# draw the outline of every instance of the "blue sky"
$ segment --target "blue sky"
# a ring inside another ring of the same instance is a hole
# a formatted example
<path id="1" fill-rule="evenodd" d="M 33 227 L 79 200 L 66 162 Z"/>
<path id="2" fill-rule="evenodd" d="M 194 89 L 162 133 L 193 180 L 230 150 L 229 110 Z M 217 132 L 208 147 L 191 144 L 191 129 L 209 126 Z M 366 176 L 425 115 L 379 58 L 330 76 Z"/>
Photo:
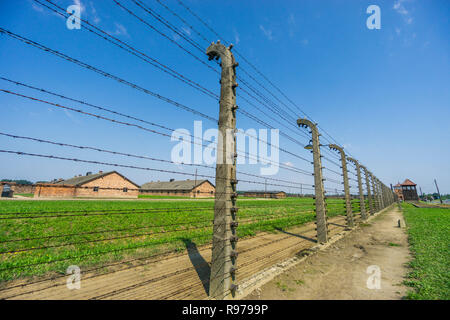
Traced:
<path id="1" fill-rule="evenodd" d="M 342 0 L 312 1 L 210 1 L 184 0 L 185 4 L 206 21 L 285 93 L 293 101 L 345 147 L 348 152 L 366 166 L 386 184 L 410 178 L 426 192 L 434 192 L 433 178 L 437 179 L 442 193 L 450 193 L 450 137 L 448 124 L 450 119 L 449 12 L 450 4 L 447 0 L 347 1 Z M 165 102 L 3 35 L 0 35 L 0 76 L 52 91 L 173 128 L 184 128 L 193 132 L 194 120 L 203 120 L 204 131 L 217 125 Z M 126 52 L 85 30 L 68 30 L 65 20 L 32 0 L 16 1 L 1 0 L 0 5 L 1 27 L 33 40 L 214 117 L 219 117 L 217 102 Z M 2 111 L 0 122 L 1 132 L 160 158 L 169 159 L 174 142 L 169 139 L 133 128 L 114 124 L 0 92 Z M 111 0 L 81 0 L 83 18 L 212 91 L 218 94 L 220 89 L 217 75 L 157 33 L 121 9 Z M 70 177 L 90 171 L 115 169 L 111 167 L 0 154 L 0 178 L 43 180 Z M 189 168 L 23 141 L 0 136 L 1 149 L 48 154 L 187 172 L 194 172 Z M 124 5 L 211 65 L 207 58 L 139 8 L 131 0 L 119 0 Z M 0 81 L 0 88 L 108 116 L 94 109 Z M 162 1 L 212 42 L 218 38 L 174 0 Z M 207 43 L 154 0 L 144 0 L 146 4 L 205 47 Z M 117 168 L 137 184 L 153 180 L 186 177 L 141 170 Z M 366 26 L 366 8 L 373 3 L 381 8 L 381 30 L 369 30 Z M 263 115 L 242 100 L 238 89 L 238 104 L 245 110 L 288 134 L 290 124 L 282 126 Z M 250 72 L 285 103 L 293 107 L 243 61 L 236 57 L 239 64 L 238 75 L 248 80 L 239 68 Z M 311 164 L 280 152 L 280 162 L 311 172 Z M 281 169 L 276 178 L 301 183 L 310 183 L 312 178 Z M 309 152 L 280 136 L 280 146 L 310 160 Z M 237 127 L 259 129 L 264 127 L 239 114 Z M 243 165 L 242 171 L 258 174 L 258 166 Z M 265 186 L 242 183 L 241 189 L 260 189 Z M 338 167 L 324 159 L 324 166 L 339 172 Z M 55 1 L 65 9 L 75 1 Z M 199 168 L 199 174 L 214 175 L 214 171 Z M 327 178 L 338 179 L 331 171 L 323 172 Z M 300 135 L 294 137 L 305 144 L 309 140 Z M 327 188 L 342 188 L 331 183 Z M 267 189 L 281 189 L 270 185 Z"/>

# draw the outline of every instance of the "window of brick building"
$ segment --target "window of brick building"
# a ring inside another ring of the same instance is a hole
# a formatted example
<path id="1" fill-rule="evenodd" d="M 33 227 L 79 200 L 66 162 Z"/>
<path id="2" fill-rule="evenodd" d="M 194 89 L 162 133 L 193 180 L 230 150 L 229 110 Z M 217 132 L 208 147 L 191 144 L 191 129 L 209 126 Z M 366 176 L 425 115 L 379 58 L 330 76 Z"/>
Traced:
<path id="1" fill-rule="evenodd" d="M 123 188 L 123 192 L 125 193 L 128 192 L 128 188 L 124 187 L 126 188 Z"/>
<path id="2" fill-rule="evenodd" d="M 94 192 L 98 192 L 99 191 L 99 187 L 94 187 L 93 190 Z"/>

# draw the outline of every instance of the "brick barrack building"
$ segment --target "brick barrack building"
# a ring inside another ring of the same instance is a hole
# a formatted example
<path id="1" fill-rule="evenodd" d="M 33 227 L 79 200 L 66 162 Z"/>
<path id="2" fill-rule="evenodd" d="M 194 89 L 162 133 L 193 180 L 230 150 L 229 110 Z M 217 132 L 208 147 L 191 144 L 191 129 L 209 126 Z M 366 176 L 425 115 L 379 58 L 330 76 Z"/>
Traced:
<path id="1" fill-rule="evenodd" d="M 179 196 L 195 198 L 215 197 L 215 187 L 212 183 L 207 180 L 187 180 L 177 181 L 172 179 L 169 181 L 165 181 L 149 182 L 142 185 L 141 188 L 140 193 L 144 195 L 172 196 Z"/>
<path id="2" fill-rule="evenodd" d="M 127 178 L 116 171 L 106 172 L 99 171 L 99 172 L 93 175 L 90 171 L 85 175 L 80 175 L 70 179 L 57 181 L 53 183 L 42 183 L 36 184 L 34 196 L 35 197 L 55 198 L 53 197 L 64 198 L 82 197 L 91 198 L 137 198 L 139 193 L 139 186 Z"/>
<path id="3" fill-rule="evenodd" d="M 286 198 L 287 194 L 283 191 L 245 191 L 241 194 L 245 197 L 264 198 L 270 198 L 279 199 Z"/>
<path id="4" fill-rule="evenodd" d="M 30 194 L 34 193 L 35 189 L 35 185 L 31 184 L 22 184 L 14 182 L 0 181 L 0 192 L 2 192 L 5 187 L 8 188 L 13 191 L 14 194 Z"/>

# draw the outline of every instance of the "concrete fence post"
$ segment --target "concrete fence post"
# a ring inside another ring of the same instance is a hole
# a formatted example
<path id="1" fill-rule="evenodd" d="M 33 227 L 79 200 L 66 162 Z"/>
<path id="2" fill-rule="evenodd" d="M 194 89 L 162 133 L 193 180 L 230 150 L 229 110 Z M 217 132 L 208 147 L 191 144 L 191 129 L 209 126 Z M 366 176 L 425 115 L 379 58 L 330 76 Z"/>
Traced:
<path id="1" fill-rule="evenodd" d="M 377 184 L 379 192 L 379 196 L 380 210 L 384 209 L 384 203 L 383 190 L 381 181 L 378 178 L 377 180 Z"/>
<path id="2" fill-rule="evenodd" d="M 378 182 L 380 191 L 380 195 L 381 209 L 384 209 L 385 205 L 384 200 L 384 192 L 382 183 L 379 179 Z"/>
<path id="3" fill-rule="evenodd" d="M 392 195 L 391 191 L 387 186 L 386 189 L 388 197 L 388 202 L 390 206 L 392 203 Z"/>
<path id="4" fill-rule="evenodd" d="M 388 195 L 389 199 L 389 205 L 391 205 L 393 203 L 393 199 L 392 190 L 389 188 L 387 188 Z"/>
<path id="5" fill-rule="evenodd" d="M 379 181 L 378 178 L 375 178 L 375 180 L 377 191 L 377 197 L 378 195 L 377 199 L 379 206 L 379 210 L 380 212 L 383 208 L 382 203 L 382 199 L 381 186 Z"/>
<path id="6" fill-rule="evenodd" d="M 372 173 L 370 173 L 372 189 L 372 194 L 373 192 L 372 199 L 375 212 L 378 212 L 379 210 L 379 204 L 377 200 L 377 191 L 375 178 Z"/>
<path id="7" fill-rule="evenodd" d="M 386 208 L 389 204 L 388 193 L 385 185 L 383 183 L 383 189 L 384 207 Z"/>
<path id="8" fill-rule="evenodd" d="M 369 172 L 365 166 L 361 165 L 360 166 L 361 169 L 362 167 L 365 173 L 365 178 L 367 193 L 367 199 L 369 207 L 369 214 L 372 215 L 373 215 L 375 211 L 374 210 L 373 204 L 371 200 L 371 193 L 370 180 L 370 176 Z"/>
<path id="9" fill-rule="evenodd" d="M 378 207 L 378 211 L 381 211 L 382 209 L 381 193 L 379 181 L 375 176 L 375 183 L 377 191 L 377 199 Z"/>
<path id="10" fill-rule="evenodd" d="M 362 220 L 366 220 L 367 218 L 364 196 L 362 182 L 361 173 L 361 169 L 359 163 L 356 159 L 352 158 L 348 157 L 350 158 L 347 158 L 348 161 L 354 163 L 356 167 L 358 186 L 359 197 L 361 216 Z"/>
<path id="11" fill-rule="evenodd" d="M 347 222 L 347 227 L 350 228 L 354 227 L 354 222 L 352 208 L 350 193 L 347 167 L 346 156 L 344 151 L 343 148 L 334 144 L 330 144 L 329 147 L 331 149 L 339 152 L 341 157 L 341 165 L 342 171 L 343 181 L 345 196 L 346 218 Z"/>
<path id="12" fill-rule="evenodd" d="M 310 121 L 306 119 L 298 119 L 297 122 L 298 126 L 303 127 L 309 127 L 311 131 L 312 139 L 312 151 L 313 155 L 314 179 L 315 197 L 316 219 L 317 235 L 318 243 L 326 243 L 328 240 L 328 226 L 326 212 L 325 193 L 323 184 L 323 180 L 321 159 L 320 150 L 319 133 L 316 125 Z"/>
<path id="13" fill-rule="evenodd" d="M 236 215 L 237 211 L 236 204 L 237 193 L 236 188 L 237 181 L 236 176 L 236 109 L 236 70 L 237 64 L 231 51 L 232 46 L 226 47 L 218 41 L 208 47 L 206 53 L 210 59 L 221 59 L 221 77 L 220 106 L 218 128 L 216 175 L 216 188 L 214 208 L 214 217 L 211 267 L 209 289 L 209 297 L 216 299 L 224 299 L 234 296 L 236 288 L 235 277 L 237 253 L 236 249 L 237 237 L 236 230 L 237 226 Z"/>

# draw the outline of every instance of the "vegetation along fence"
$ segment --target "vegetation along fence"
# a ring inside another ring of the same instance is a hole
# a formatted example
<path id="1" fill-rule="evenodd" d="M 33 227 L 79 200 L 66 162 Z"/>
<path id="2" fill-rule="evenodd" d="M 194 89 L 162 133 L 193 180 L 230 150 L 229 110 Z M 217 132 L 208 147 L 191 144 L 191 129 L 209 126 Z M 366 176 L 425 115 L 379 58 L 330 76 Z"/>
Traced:
<path id="1" fill-rule="evenodd" d="M 190 8 L 179 0 L 177 10 L 158 0 L 151 5 L 139 0 L 124 1 L 112 0 L 119 10 L 117 19 L 125 17 L 132 19 L 143 28 L 141 33 L 152 32 L 180 53 L 179 60 L 186 59 L 209 72 L 216 85 L 183 74 L 135 45 L 81 17 L 81 28 L 92 41 L 101 41 L 145 67 L 156 69 L 181 88 L 189 88 L 214 107 L 209 115 L 192 106 L 78 59 L 61 50 L 52 49 L 39 41 L 0 27 L 3 40 L 34 48 L 36 53 L 80 68 L 87 73 L 103 77 L 153 100 L 169 106 L 180 118 L 188 114 L 212 124 L 218 129 L 220 139 L 216 141 L 185 133 L 195 146 L 204 147 L 216 146 L 218 160 L 215 164 L 193 163 L 177 163 L 167 158 L 116 150 L 101 146 L 79 144 L 56 138 L 33 137 L 9 132 L 0 132 L 1 138 L 38 145 L 30 151 L 1 148 L 0 153 L 44 161 L 96 166 L 192 179 L 205 179 L 215 182 L 215 193 L 194 199 L 169 199 L 147 196 L 150 200 L 141 199 L 122 201 L 105 200 L 2 201 L 0 208 L 0 298 L 14 298 L 64 287 L 67 267 L 75 265 L 81 268 L 83 281 L 90 281 L 142 267 L 150 274 L 160 266 L 165 271 L 139 280 L 116 277 L 121 284 L 93 294 L 88 298 L 133 297 L 130 292 L 172 277 L 173 281 L 157 290 L 161 299 L 193 297 L 194 288 L 211 299 L 226 299 L 234 296 L 241 281 L 279 260 L 301 243 L 326 243 L 331 235 L 341 228 L 350 228 L 396 201 L 393 192 L 362 164 L 346 152 L 338 142 L 322 128 L 251 62 Z M 134 115 L 113 106 L 87 102 L 80 97 L 20 80 L 1 76 L 1 95 L 73 114 L 144 134 L 157 139 L 170 139 L 175 129 L 169 124 Z M 265 160 L 267 164 L 277 165 L 280 175 L 262 175 L 238 163 L 238 157 L 255 160 L 255 155 L 238 147 L 236 122 L 243 118 L 267 129 L 278 128 L 282 143 L 278 145 L 250 132 L 243 133 L 248 139 L 263 143 L 280 152 L 285 161 Z M 283 190 L 289 197 L 279 199 L 238 197 L 238 190 Z M 71 15 L 63 8 L 50 0 L 33 0 L 41 8 L 67 19 Z M 296 235 L 287 230 L 304 225 L 315 222 L 316 229 L 304 229 L 306 236 Z M 181 263 L 163 264 L 169 259 L 180 259 L 186 255 L 191 258 L 191 265 Z M 73 152 L 69 155 L 42 152 L 47 146 Z M 108 187 L 79 186 L 80 189 L 113 190 L 121 188 Z M 47 188 L 74 188 L 66 185 L 48 183 Z M 94 158 L 85 158 L 83 152 L 88 152 Z M 268 235 L 264 240 L 258 240 L 261 234 Z M 140 192 L 138 187 L 126 190 Z M 210 42 L 211 36 L 221 40 Z"/>

